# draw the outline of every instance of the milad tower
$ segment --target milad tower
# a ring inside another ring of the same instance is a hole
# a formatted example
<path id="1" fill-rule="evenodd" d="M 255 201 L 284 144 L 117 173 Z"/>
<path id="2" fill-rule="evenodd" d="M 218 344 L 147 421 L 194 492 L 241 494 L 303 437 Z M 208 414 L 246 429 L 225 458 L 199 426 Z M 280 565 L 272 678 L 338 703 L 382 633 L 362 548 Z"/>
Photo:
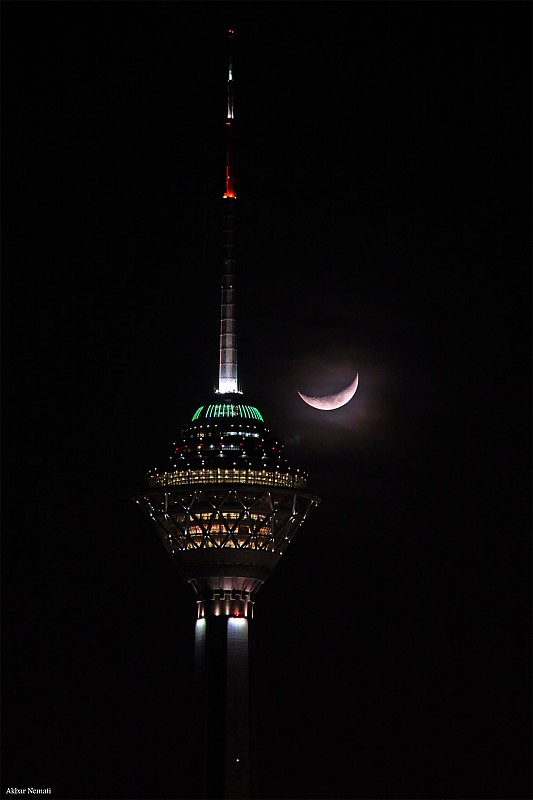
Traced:
<path id="1" fill-rule="evenodd" d="M 259 409 L 244 397 L 238 381 L 235 315 L 235 275 L 234 230 L 236 203 L 232 151 L 234 116 L 233 75 L 233 30 L 229 30 L 229 65 L 227 83 L 226 152 L 225 191 L 223 197 L 223 267 L 221 297 L 220 352 L 218 389 L 196 408 L 188 425 L 183 429 L 166 466 L 148 473 L 148 490 L 138 492 L 135 498 L 156 526 L 163 543 L 196 593 L 195 669 L 198 692 L 198 718 L 202 729 L 205 781 L 202 789 L 207 798 L 248 798 L 253 797 L 249 638 L 256 593 L 272 572 L 300 525 L 319 502 L 319 497 L 307 488 L 307 474 L 289 465 L 283 453 L 283 445 L 269 430 Z"/>

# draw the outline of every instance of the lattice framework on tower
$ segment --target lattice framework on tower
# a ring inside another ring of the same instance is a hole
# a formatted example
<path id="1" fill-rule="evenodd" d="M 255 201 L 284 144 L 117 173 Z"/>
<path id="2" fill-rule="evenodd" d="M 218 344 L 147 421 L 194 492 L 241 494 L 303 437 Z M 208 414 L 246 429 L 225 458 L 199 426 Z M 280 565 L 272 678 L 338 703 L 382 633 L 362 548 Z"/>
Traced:
<path id="1" fill-rule="evenodd" d="M 312 495 L 274 490 L 256 489 L 240 490 L 230 489 L 221 493 L 218 487 L 212 491 L 207 488 L 186 492 L 165 491 L 145 496 L 144 501 L 147 511 L 162 533 L 166 546 L 171 552 L 212 548 L 225 549 L 263 550 L 282 553 L 296 531 L 316 503 L 316 498 Z"/>

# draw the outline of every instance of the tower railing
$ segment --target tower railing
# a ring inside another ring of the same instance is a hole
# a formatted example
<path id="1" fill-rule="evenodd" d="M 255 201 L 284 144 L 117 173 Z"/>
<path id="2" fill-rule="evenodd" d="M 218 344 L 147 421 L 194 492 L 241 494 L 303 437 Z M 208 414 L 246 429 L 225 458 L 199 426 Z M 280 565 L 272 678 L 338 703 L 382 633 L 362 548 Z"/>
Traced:
<path id="1" fill-rule="evenodd" d="M 220 468 L 216 469 L 204 468 L 200 469 L 188 469 L 177 471 L 171 471 L 153 474 L 149 476 L 148 483 L 151 488 L 170 486 L 184 486 L 190 484 L 249 484 L 254 486 L 263 485 L 302 489 L 306 488 L 306 479 L 304 475 L 271 470 L 237 469 Z"/>

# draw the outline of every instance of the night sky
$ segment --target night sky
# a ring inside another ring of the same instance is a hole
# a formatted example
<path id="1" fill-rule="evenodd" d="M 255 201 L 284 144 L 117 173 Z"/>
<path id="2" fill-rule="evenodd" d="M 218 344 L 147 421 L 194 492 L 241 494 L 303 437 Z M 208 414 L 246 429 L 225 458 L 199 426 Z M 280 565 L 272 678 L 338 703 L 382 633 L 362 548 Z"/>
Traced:
<path id="1" fill-rule="evenodd" d="M 308 472 L 323 501 L 298 534 L 254 606 L 260 798 L 531 798 L 531 457 L 531 4 L 524 2 L 252 2 L 6 2 L 2 3 L 3 494 L 3 797 L 8 787 L 50 787 L 55 798 L 187 798 L 197 796 L 195 709 L 191 693 L 195 598 L 132 498 L 151 467 L 164 463 L 177 436 L 217 383 L 222 227 L 227 26 L 235 26 L 238 370 L 246 395 L 284 442 L 290 462 Z M 347 406 L 332 412 L 313 411 L 297 396 L 341 389 L 359 372 L 359 390 Z"/>

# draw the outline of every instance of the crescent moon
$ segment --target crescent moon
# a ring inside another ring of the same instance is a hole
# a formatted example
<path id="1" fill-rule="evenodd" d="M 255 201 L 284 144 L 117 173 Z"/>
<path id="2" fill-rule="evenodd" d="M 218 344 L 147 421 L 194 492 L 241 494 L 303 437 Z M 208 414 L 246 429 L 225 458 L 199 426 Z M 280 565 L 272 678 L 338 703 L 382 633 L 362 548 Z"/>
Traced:
<path id="1" fill-rule="evenodd" d="M 339 408 L 349 402 L 356 392 L 358 385 L 358 372 L 354 380 L 349 386 L 337 393 L 318 397 L 313 397 L 307 396 L 298 391 L 298 393 L 302 400 L 310 406 L 320 410 L 331 410 Z"/>

